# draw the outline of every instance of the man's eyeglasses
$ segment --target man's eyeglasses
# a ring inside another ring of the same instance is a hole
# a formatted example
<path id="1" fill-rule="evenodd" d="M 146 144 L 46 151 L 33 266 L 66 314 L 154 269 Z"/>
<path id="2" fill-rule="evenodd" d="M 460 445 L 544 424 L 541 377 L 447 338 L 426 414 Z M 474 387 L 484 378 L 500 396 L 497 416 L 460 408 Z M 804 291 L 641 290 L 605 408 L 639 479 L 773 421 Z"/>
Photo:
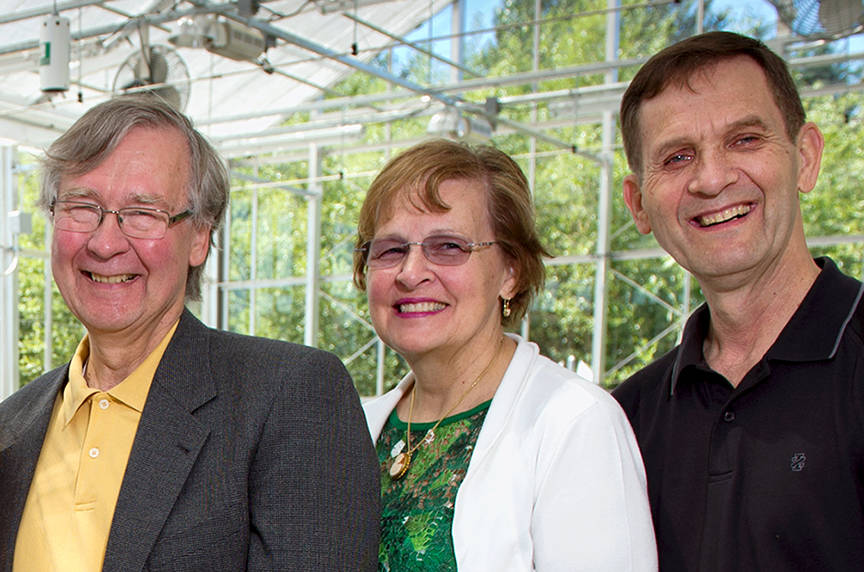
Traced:
<path id="1" fill-rule="evenodd" d="M 144 207 L 128 207 L 117 210 L 110 210 L 93 203 L 64 200 L 57 200 L 51 206 L 50 211 L 53 215 L 54 225 L 56 229 L 74 232 L 93 232 L 100 226 L 106 214 L 110 213 L 117 216 L 119 228 L 127 237 L 147 239 L 160 239 L 165 236 L 167 229 L 192 214 L 189 209 L 174 215 L 160 209 Z"/>
<path id="2" fill-rule="evenodd" d="M 469 242 L 461 238 L 449 236 L 432 236 L 420 241 L 402 241 L 395 239 L 374 239 L 356 250 L 366 252 L 366 265 L 370 268 L 389 268 L 400 264 L 406 257 L 412 245 L 420 246 L 426 259 L 433 264 L 445 266 L 455 266 L 463 264 L 467 261 L 473 251 L 496 244 L 499 241 Z"/>

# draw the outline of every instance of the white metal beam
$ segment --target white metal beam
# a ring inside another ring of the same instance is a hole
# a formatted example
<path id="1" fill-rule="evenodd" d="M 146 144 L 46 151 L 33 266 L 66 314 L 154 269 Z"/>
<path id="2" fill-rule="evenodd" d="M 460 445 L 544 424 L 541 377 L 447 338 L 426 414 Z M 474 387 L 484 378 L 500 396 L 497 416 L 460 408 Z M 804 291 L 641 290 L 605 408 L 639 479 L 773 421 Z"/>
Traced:
<path id="1" fill-rule="evenodd" d="M 319 289 L 321 228 L 322 185 L 318 182 L 313 182 L 310 186 L 313 192 L 307 199 L 307 231 L 305 307 L 304 322 L 304 343 L 310 346 L 317 347 L 318 341 L 320 305 Z M 322 173 L 320 150 L 317 145 L 313 144 L 309 146 L 309 156 L 308 167 L 310 176 L 317 178 Z"/>
<path id="2" fill-rule="evenodd" d="M 17 190 L 13 168 L 16 151 L 14 146 L 5 145 L 0 147 L 0 399 L 7 397 L 17 389 L 19 380 L 19 364 L 18 340 L 19 326 L 18 299 L 18 277 L 17 266 L 19 253 L 18 236 L 13 227 L 13 221 L 8 214 L 18 210 Z"/>

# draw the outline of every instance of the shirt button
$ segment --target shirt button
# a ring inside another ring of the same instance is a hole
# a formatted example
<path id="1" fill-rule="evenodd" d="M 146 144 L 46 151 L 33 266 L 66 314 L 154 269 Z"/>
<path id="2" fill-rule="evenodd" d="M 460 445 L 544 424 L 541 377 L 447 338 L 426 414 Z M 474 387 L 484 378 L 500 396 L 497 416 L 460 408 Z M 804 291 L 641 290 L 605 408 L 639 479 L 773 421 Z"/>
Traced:
<path id="1" fill-rule="evenodd" d="M 729 422 L 730 422 L 734 421 L 736 417 L 734 412 L 732 411 L 726 411 L 723 416 L 724 421 Z"/>
<path id="2" fill-rule="evenodd" d="M 93 447 L 88 452 L 90 457 L 95 459 L 100 453 L 100 452 L 99 448 Z"/>
<path id="3" fill-rule="evenodd" d="M 101 399 L 98 403 L 100 409 L 105 410 L 109 407 L 109 401 L 106 399 Z"/>

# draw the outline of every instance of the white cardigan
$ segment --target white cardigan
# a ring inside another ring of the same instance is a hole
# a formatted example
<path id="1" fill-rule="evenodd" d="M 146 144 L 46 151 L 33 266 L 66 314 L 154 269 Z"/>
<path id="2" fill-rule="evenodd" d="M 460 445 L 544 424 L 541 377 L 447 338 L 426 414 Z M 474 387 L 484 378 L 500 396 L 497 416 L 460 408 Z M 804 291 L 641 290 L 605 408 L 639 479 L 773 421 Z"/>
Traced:
<path id="1" fill-rule="evenodd" d="M 539 354 L 538 346 L 515 335 L 507 334 L 519 344 L 488 410 L 465 477 L 457 493 L 452 534 L 458 569 L 463 572 L 581 570 L 596 572 L 652 571 L 657 569 L 656 549 L 647 495 L 644 469 L 635 438 L 624 413 L 609 393 Z M 370 432 L 376 442 L 388 416 L 412 382 L 410 373 L 390 392 L 364 405 Z"/>

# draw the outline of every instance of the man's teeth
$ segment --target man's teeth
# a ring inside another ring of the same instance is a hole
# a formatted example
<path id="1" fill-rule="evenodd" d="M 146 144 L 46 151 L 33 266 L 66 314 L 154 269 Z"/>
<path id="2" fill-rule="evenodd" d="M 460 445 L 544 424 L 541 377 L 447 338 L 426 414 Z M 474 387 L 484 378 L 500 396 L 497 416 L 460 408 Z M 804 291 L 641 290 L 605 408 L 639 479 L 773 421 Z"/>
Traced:
<path id="1" fill-rule="evenodd" d="M 742 216 L 750 212 L 751 208 L 749 205 L 738 205 L 713 214 L 697 217 L 697 221 L 702 227 L 706 227 L 727 221 L 737 217 Z"/>
<path id="2" fill-rule="evenodd" d="M 405 313 L 428 312 L 437 311 L 445 308 L 445 304 L 436 302 L 424 302 L 420 303 L 402 304 L 398 305 L 399 312 Z"/>
<path id="3" fill-rule="evenodd" d="M 115 284 L 124 282 L 132 279 L 136 276 L 132 274 L 128 274 L 109 276 L 99 275 L 91 272 L 91 278 L 96 282 L 100 283 Z"/>

